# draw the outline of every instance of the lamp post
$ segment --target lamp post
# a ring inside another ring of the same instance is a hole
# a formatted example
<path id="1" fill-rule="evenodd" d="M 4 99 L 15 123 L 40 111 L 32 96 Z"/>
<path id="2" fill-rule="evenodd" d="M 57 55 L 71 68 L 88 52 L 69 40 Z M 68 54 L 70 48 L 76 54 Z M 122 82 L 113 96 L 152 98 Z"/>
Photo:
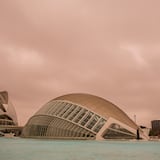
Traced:
<path id="1" fill-rule="evenodd" d="M 136 115 L 134 115 L 134 121 L 136 124 Z"/>

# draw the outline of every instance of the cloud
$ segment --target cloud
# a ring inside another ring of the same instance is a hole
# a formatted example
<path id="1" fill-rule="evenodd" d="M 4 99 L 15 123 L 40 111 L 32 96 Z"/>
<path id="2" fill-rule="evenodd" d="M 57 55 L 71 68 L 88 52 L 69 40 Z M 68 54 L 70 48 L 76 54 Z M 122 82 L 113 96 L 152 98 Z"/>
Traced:
<path id="1" fill-rule="evenodd" d="M 141 48 L 137 46 L 129 45 L 125 44 L 127 45 L 121 45 L 120 48 L 128 52 L 128 54 L 132 56 L 132 60 L 133 59 L 136 61 L 137 65 L 145 67 L 143 66 L 147 66 L 147 63 L 142 55 L 142 48 Z"/>
<path id="2" fill-rule="evenodd" d="M 5 54 L 6 59 L 11 66 L 12 64 L 15 68 L 15 66 L 19 67 L 23 67 L 23 68 L 27 67 L 29 70 L 29 68 L 33 69 L 34 67 L 38 67 L 42 65 L 43 65 L 45 57 L 44 59 L 39 53 L 34 50 L 17 47 L 13 46 L 15 47 L 10 46 L 6 46 L 4 47 L 0 47 L 2 52 L 4 52 L 0 54 Z"/>
<path id="3" fill-rule="evenodd" d="M 0 16 L 1 20 L 0 25 L 0 71 L 1 75 L 0 82 L 0 90 L 8 90 L 15 105 L 19 118 L 20 124 L 24 124 L 31 115 L 42 105 L 49 100 L 60 95 L 72 92 L 85 92 L 101 96 L 111 101 L 119 106 L 127 112 L 132 117 L 135 113 L 139 118 L 139 123 L 149 124 L 150 120 L 158 117 L 159 105 L 159 82 L 160 78 L 159 74 L 160 70 L 159 55 L 160 50 L 159 45 L 160 41 L 159 30 L 160 26 L 159 17 L 159 1 L 142 1 L 144 0 L 130 2 L 126 0 L 118 2 L 107 0 L 98 2 L 96 1 L 71 0 L 67 1 L 63 0 L 29 1 L 17 0 L 13 1 L 0 1 Z"/>

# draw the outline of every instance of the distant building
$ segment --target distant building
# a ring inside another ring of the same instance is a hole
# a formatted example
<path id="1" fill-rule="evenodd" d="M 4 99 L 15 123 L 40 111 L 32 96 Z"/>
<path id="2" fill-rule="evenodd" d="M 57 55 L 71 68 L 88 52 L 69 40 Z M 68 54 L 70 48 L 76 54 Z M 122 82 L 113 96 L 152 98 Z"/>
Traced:
<path id="1" fill-rule="evenodd" d="M 8 96 L 8 92 L 4 91 L 0 92 L 0 125 L 18 125 L 17 118 L 17 116 L 14 108 Z"/>
<path id="2" fill-rule="evenodd" d="M 144 133 L 149 136 L 150 130 L 151 129 L 145 126 L 141 126 L 143 125 L 139 126 Z"/>
<path id="3" fill-rule="evenodd" d="M 160 137 L 160 120 L 153 120 L 152 122 L 151 120 L 152 129 L 152 133 L 154 136 L 158 136 L 159 135 Z"/>
<path id="4" fill-rule="evenodd" d="M 35 115 L 31 117 L 25 126 L 22 133 L 22 137 L 35 138 L 42 138 L 65 139 L 98 139 L 96 140 L 105 139 L 136 139 L 138 134 L 138 138 L 148 139 L 148 136 L 144 134 L 141 128 L 140 128 L 119 108 L 115 105 L 108 101 L 102 98 L 95 96 L 87 94 L 70 94 L 61 96 L 50 101 L 44 105 L 42 107 Z"/>
<path id="5" fill-rule="evenodd" d="M 0 94 L 0 136 L 4 136 L 5 134 L 12 133 L 15 135 L 20 135 L 22 128 L 23 127 L 18 127 L 17 117 L 14 107 L 11 102 L 8 96 L 8 92 L 6 91 L 1 91 Z"/>

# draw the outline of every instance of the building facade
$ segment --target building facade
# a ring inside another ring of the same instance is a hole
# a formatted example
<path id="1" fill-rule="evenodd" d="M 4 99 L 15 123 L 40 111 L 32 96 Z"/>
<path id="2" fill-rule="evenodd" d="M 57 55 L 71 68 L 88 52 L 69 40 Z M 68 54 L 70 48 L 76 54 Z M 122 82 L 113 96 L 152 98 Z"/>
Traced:
<path id="1" fill-rule="evenodd" d="M 108 101 L 102 98 L 88 94 L 69 94 L 67 95 L 61 96 L 50 101 L 46 104 L 33 116 L 29 120 L 25 126 L 22 133 L 22 137 L 35 138 L 42 138 L 65 139 L 98 139 L 96 140 L 105 139 L 136 139 L 137 135 L 137 130 L 141 138 L 148 139 L 148 136 L 144 134 L 142 130 L 119 108 L 115 105 Z"/>
<path id="2" fill-rule="evenodd" d="M 17 118 L 17 116 L 14 108 L 8 96 L 8 92 L 7 91 L 4 91 L 0 92 L 0 125 L 2 126 L 17 125 L 18 125 Z"/>

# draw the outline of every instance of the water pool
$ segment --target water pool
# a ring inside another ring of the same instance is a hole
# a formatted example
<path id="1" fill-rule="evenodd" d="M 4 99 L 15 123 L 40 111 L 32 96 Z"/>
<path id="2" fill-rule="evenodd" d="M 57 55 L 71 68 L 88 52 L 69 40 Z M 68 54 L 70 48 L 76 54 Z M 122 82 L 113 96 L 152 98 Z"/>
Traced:
<path id="1" fill-rule="evenodd" d="M 0 160 L 160 160 L 160 142 L 146 141 L 91 141 L 85 140 L 87 141 L 67 140 L 42 140 L 34 139 L 12 138 L 6 138 L 0 137 Z"/>

